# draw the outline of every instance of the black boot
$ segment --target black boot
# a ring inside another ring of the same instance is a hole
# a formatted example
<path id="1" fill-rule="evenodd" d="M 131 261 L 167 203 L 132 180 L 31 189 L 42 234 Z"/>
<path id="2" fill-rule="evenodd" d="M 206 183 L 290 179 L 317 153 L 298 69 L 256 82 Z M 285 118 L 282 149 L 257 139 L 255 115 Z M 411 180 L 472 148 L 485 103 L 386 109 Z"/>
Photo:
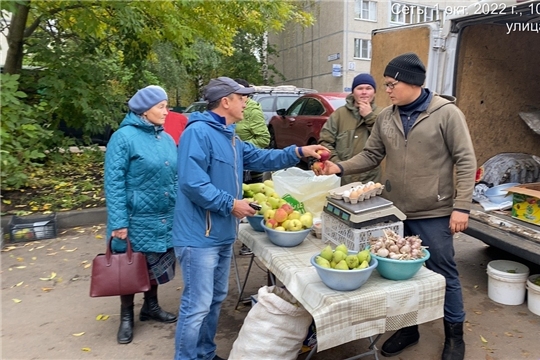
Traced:
<path id="1" fill-rule="evenodd" d="M 444 348 L 442 356 L 442 360 L 463 360 L 465 352 L 465 344 L 463 340 L 463 323 L 451 323 L 444 320 L 445 339 Z"/>
<path id="2" fill-rule="evenodd" d="M 133 305 L 129 306 L 121 306 L 120 323 L 119 329 L 117 335 L 117 340 L 119 344 L 127 344 L 131 342 L 133 338 L 134 318 L 134 309 Z"/>
<path id="3" fill-rule="evenodd" d="M 144 303 L 141 309 L 140 316 L 140 321 L 146 321 L 152 319 L 161 322 L 167 323 L 171 323 L 177 321 L 177 316 L 171 313 L 165 311 L 160 307 L 158 303 L 157 296 L 152 297 L 144 298 Z"/>
<path id="4" fill-rule="evenodd" d="M 391 357 L 399 354 L 406 348 L 414 345 L 418 343 L 420 335 L 419 334 L 417 325 L 413 325 L 415 326 L 406 327 L 399 330 L 386 340 L 381 349 L 381 354 L 386 357 Z"/>

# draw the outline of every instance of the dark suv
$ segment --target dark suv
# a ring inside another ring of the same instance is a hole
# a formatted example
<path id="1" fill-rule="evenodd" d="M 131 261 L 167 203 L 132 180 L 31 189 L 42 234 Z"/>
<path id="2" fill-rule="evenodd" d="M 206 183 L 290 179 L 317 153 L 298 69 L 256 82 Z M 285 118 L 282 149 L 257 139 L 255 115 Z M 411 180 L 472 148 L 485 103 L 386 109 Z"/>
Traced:
<path id="1" fill-rule="evenodd" d="M 317 91 L 312 89 L 300 88 L 290 85 L 282 85 L 273 87 L 269 86 L 254 86 L 255 91 L 252 96 L 253 100 L 257 101 L 261 105 L 267 125 L 272 117 L 277 114 L 277 109 L 286 109 L 297 99 L 301 96 L 308 93 L 316 93 Z"/>

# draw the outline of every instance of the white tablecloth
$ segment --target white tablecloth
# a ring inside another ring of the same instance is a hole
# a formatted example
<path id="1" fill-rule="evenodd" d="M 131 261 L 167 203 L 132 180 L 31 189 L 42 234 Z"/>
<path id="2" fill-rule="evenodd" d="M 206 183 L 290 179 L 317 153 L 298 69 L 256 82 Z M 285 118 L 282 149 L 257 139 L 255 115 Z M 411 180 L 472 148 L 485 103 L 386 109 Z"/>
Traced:
<path id="1" fill-rule="evenodd" d="M 300 246 L 287 248 L 276 246 L 271 243 L 264 232 L 256 232 L 247 224 L 241 224 L 238 239 L 248 246 L 262 263 L 285 285 L 288 290 L 313 316 L 316 325 L 318 352 L 352 341 L 413 325 L 427 322 L 443 317 L 443 309 L 445 290 L 445 278 L 423 267 L 411 280 L 398 281 L 386 280 L 374 271 L 367 282 L 358 290 L 347 292 L 334 291 L 323 284 L 314 268 L 310 263 L 310 258 L 326 246 L 322 240 L 310 235 Z"/>

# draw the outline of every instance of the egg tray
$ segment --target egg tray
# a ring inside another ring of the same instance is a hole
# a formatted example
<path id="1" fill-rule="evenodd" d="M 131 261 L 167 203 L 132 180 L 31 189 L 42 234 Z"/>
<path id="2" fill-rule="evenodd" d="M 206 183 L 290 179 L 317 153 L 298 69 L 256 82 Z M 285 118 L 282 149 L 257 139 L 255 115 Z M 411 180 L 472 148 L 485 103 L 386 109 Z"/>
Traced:
<path id="1" fill-rule="evenodd" d="M 361 182 L 354 182 L 349 184 L 348 184 L 329 191 L 329 196 L 334 199 L 342 200 L 349 203 L 354 204 L 361 201 L 367 200 L 371 198 L 376 196 L 381 195 L 384 188 L 384 185 L 366 192 L 364 192 L 357 198 L 351 198 L 344 195 L 344 192 L 353 188 L 359 185 L 365 185 Z"/>

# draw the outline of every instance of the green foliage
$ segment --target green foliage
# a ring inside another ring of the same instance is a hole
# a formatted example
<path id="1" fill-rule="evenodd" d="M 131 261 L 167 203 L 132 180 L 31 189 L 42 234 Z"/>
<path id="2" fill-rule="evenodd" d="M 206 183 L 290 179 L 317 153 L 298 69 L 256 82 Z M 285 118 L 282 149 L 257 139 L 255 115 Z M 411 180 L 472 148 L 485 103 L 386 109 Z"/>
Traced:
<path id="1" fill-rule="evenodd" d="M 40 126 L 38 121 L 45 104 L 30 105 L 21 101 L 26 97 L 25 93 L 18 91 L 19 75 L 1 74 L 2 90 L 0 94 L 1 104 L 1 131 L 0 135 L 1 143 L 1 189 L 11 188 L 18 188 L 24 185 L 28 178 L 27 173 L 40 166 L 42 161 L 45 157 L 45 150 L 44 141 L 51 136 L 51 132 L 44 129 Z"/>

